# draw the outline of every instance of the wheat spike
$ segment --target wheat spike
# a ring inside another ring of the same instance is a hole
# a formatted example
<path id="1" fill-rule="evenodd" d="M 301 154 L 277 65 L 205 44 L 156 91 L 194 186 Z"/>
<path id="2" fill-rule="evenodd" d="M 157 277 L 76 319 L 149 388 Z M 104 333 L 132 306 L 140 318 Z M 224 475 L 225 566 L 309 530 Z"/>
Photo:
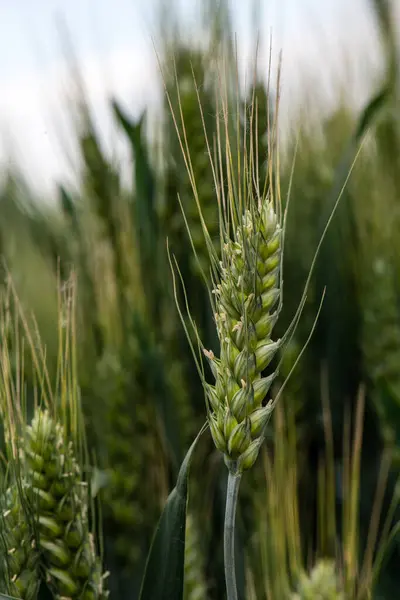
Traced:
<path id="1" fill-rule="evenodd" d="M 87 488 L 82 479 L 81 469 L 75 457 L 72 445 L 65 440 L 63 427 L 53 419 L 47 410 L 37 410 L 31 425 L 27 429 L 23 458 L 26 462 L 25 485 L 27 489 L 27 497 L 36 522 L 36 541 L 48 584 L 56 598 L 68 597 L 72 599 L 93 600 L 107 598 L 100 562 L 96 554 L 93 539 L 89 529 Z"/>
<path id="2" fill-rule="evenodd" d="M 292 595 L 292 600 L 312 600 L 316 599 L 325 600 L 344 600 L 344 597 L 339 588 L 338 579 L 335 570 L 335 563 L 325 560 L 321 560 L 317 562 L 310 574 L 304 573 L 300 578 L 297 592 Z"/>
<path id="3" fill-rule="evenodd" d="M 264 400 L 275 376 L 262 377 L 261 373 L 269 364 L 280 346 L 280 340 L 273 342 L 270 336 L 280 310 L 274 310 L 280 297 L 279 275 L 282 230 L 272 204 L 267 201 L 253 211 L 247 210 L 243 216 L 242 224 L 237 227 L 234 238 L 227 241 L 223 247 L 219 282 L 214 287 L 216 310 L 215 315 L 220 346 L 220 358 L 216 358 L 212 352 L 206 352 L 215 378 L 215 385 L 206 386 L 209 403 L 208 418 L 212 435 L 216 446 L 224 454 L 228 465 L 240 472 L 250 468 L 256 460 L 262 439 L 262 433 L 271 413 L 271 405 L 263 406 Z"/>
<path id="4" fill-rule="evenodd" d="M 204 127 L 207 150 L 213 174 L 219 215 L 219 231 L 220 253 L 216 251 L 203 210 L 201 192 L 194 170 L 188 134 L 184 123 L 182 136 L 172 104 L 168 97 L 181 148 L 183 153 L 208 253 L 212 284 L 211 297 L 221 355 L 217 358 L 212 351 L 203 350 L 215 378 L 215 385 L 208 385 L 201 369 L 201 375 L 207 399 L 207 418 L 215 445 L 224 454 L 226 463 L 231 473 L 239 474 L 254 465 L 274 403 L 263 404 L 276 373 L 262 378 L 262 374 L 282 344 L 281 340 L 272 341 L 271 333 L 282 306 L 281 281 L 282 244 L 284 225 L 279 187 L 279 161 L 272 152 L 278 149 L 276 127 L 268 130 L 268 163 L 263 182 L 260 177 L 258 162 L 257 102 L 252 101 L 250 108 L 250 123 L 246 121 L 247 110 L 245 105 L 245 122 L 241 124 L 238 88 L 236 109 L 230 95 L 231 81 L 229 77 L 221 87 L 221 96 L 217 98 L 216 143 L 210 140 Z M 188 218 L 186 223 L 194 252 L 202 269 Z M 205 124 L 198 87 L 196 85 L 200 113 Z M 200 345 L 197 327 L 191 318 Z M 184 121 L 180 99 L 180 119 Z M 201 270 L 207 283 L 207 274 Z M 221 73 L 217 70 L 216 76 L 221 78 Z"/>
<path id="5" fill-rule="evenodd" d="M 1 497 L 0 538 L 0 592 L 25 600 L 36 600 L 39 588 L 38 555 L 29 526 L 25 518 L 17 486 L 13 484 L 5 490 Z"/>
<path id="6" fill-rule="evenodd" d="M 143 376 L 143 363 L 136 351 L 126 355 L 123 363 L 111 355 L 105 355 L 100 363 L 97 377 L 98 395 L 105 407 L 104 420 L 107 425 L 102 435 L 107 447 L 107 470 L 110 476 L 109 483 L 102 492 L 103 510 L 107 530 L 112 531 L 113 547 L 117 556 L 119 568 L 127 576 L 137 569 L 144 551 L 151 543 L 152 527 L 159 517 L 160 501 L 164 494 L 164 480 L 159 451 L 160 443 L 153 406 L 150 401 L 149 383 Z M 153 465 L 156 476 L 148 477 L 148 464 Z"/>

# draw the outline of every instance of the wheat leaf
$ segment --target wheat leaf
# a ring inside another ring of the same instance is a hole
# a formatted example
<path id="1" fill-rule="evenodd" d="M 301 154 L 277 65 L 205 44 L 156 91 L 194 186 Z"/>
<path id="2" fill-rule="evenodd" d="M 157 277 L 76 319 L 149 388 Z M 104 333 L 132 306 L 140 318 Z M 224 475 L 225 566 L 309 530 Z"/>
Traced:
<path id="1" fill-rule="evenodd" d="M 139 600 L 182 600 L 184 587 L 185 530 L 186 526 L 186 512 L 188 493 L 188 481 L 190 465 L 195 448 L 206 426 L 204 425 L 189 449 L 181 466 L 175 487 L 169 496 L 157 526 L 146 564 Z"/>

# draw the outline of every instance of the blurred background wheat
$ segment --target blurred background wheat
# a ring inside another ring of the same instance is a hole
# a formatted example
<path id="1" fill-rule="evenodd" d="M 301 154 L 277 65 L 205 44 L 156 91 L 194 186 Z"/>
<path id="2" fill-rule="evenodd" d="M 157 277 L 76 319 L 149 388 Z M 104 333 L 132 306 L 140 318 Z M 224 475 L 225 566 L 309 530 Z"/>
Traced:
<path id="1" fill-rule="evenodd" d="M 338 40 L 324 46 L 323 79 L 301 65 L 301 54 L 316 52 L 303 43 L 301 30 L 290 43 L 288 71 L 283 57 L 281 180 L 283 199 L 291 188 L 284 265 L 284 314 L 278 326 L 283 332 L 295 312 L 321 231 L 332 205 L 337 177 L 354 142 L 364 106 L 383 89 L 380 114 L 371 126 L 318 259 L 300 325 L 285 357 L 281 377 L 288 373 L 311 328 L 325 285 L 326 295 L 315 333 L 287 388 L 269 428 L 267 443 L 241 490 L 238 543 L 238 575 L 242 598 L 281 600 L 288 598 L 395 598 L 400 588 L 400 546 L 396 535 L 400 441 L 400 73 L 400 15 L 395 0 L 359 1 L 359 27 L 365 19 L 374 51 L 358 55 L 364 67 L 355 71 L 348 48 Z M 104 556 L 111 598 L 137 598 L 143 569 L 155 526 L 185 453 L 204 421 L 204 398 L 175 305 L 165 239 L 180 264 L 194 318 L 206 348 L 216 347 L 215 330 L 206 290 L 188 238 L 177 194 L 185 210 L 200 264 L 207 267 L 207 252 L 190 183 L 153 51 L 150 71 L 156 93 L 142 112 L 112 92 L 100 110 L 93 108 L 74 43 L 74 32 L 58 27 L 66 77 L 57 115 L 53 110 L 54 148 L 62 141 L 64 167 L 46 170 L 16 149 L 31 142 L 8 118 L 7 103 L 0 104 L 5 143 L 0 186 L 0 240 L 2 293 L 6 294 L 9 275 L 25 313 L 31 315 L 43 342 L 49 376 L 56 381 L 58 369 L 59 291 L 74 270 L 77 276 L 76 313 L 77 374 L 88 447 L 97 467 L 95 483 L 101 503 Z M 231 60 L 232 74 L 237 57 L 240 74 L 252 78 L 255 51 L 260 46 L 256 84 L 259 172 L 267 161 L 268 108 L 273 114 L 277 89 L 266 89 L 270 32 L 266 24 L 267 2 L 247 11 L 248 31 L 242 44 L 239 23 L 243 10 L 236 2 L 206 2 L 188 9 L 189 4 L 156 5 L 155 17 L 146 31 L 153 39 L 174 109 L 179 96 L 197 187 L 210 234 L 218 239 L 218 209 L 203 129 L 213 139 L 218 113 L 214 64 L 216 48 L 222 46 Z M 185 550 L 185 600 L 225 598 L 221 541 L 226 473 L 207 433 L 201 441 L 192 465 Z M 303 8 L 322 45 L 331 15 L 328 1 L 317 18 Z M 29 359 L 22 363 L 28 403 L 38 379 Z M 298 8 L 282 2 L 281 17 L 298 19 Z M 119 68 L 123 75 L 125 66 L 147 60 L 127 53 Z M 273 32 L 273 69 L 281 40 Z M 43 151 L 42 160 L 54 165 L 55 157 Z M 242 101 L 245 107 L 247 88 L 243 84 Z M 104 89 L 109 89 L 105 64 Z M 198 104 L 198 94 L 203 108 L 204 123 Z M 14 344 L 3 335 L 2 344 Z M 291 64 L 298 51 L 299 64 Z"/>

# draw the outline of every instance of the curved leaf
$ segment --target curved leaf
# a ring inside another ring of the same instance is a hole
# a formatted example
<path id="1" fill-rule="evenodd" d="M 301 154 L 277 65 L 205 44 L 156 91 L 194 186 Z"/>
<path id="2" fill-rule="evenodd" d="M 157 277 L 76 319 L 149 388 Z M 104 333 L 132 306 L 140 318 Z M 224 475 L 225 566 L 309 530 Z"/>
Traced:
<path id="1" fill-rule="evenodd" d="M 184 585 L 184 564 L 185 546 L 186 512 L 188 492 L 188 479 L 191 460 L 198 441 L 206 426 L 204 425 L 188 451 L 180 469 L 176 485 L 169 496 L 157 526 L 146 564 L 139 600 L 182 600 Z"/>

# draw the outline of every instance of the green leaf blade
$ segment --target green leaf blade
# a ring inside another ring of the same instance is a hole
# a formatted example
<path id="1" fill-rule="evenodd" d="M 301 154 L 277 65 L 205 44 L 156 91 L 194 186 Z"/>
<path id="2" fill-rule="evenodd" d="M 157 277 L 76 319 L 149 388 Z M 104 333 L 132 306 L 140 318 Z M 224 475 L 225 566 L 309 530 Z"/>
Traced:
<path id="1" fill-rule="evenodd" d="M 186 512 L 188 493 L 188 479 L 190 465 L 195 448 L 206 426 L 203 426 L 187 453 L 180 469 L 176 485 L 169 496 L 157 526 L 146 564 L 139 600 L 183 600 L 184 580 L 185 537 L 186 523 Z"/>

